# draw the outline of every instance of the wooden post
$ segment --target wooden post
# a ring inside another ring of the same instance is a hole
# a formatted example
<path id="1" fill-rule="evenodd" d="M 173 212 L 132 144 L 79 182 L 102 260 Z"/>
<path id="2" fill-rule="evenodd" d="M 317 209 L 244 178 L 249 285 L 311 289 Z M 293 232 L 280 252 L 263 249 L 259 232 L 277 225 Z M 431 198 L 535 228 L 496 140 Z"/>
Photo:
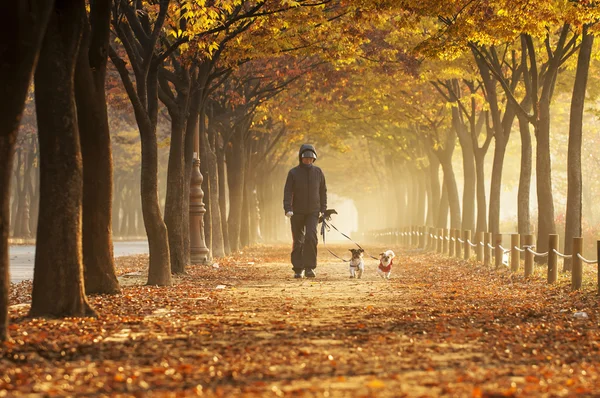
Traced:
<path id="1" fill-rule="evenodd" d="M 549 234 L 548 257 L 547 282 L 550 284 L 556 282 L 558 275 L 557 254 L 553 252 L 558 248 L 558 238 L 559 238 L 557 234 Z"/>
<path id="2" fill-rule="evenodd" d="M 476 235 L 476 243 L 477 245 L 476 250 L 477 262 L 479 263 L 483 263 L 484 257 L 484 246 L 481 244 L 484 243 L 484 232 L 477 232 Z"/>
<path id="3" fill-rule="evenodd" d="M 448 228 L 444 228 L 443 231 L 444 231 L 442 235 L 442 254 L 448 254 L 448 242 L 446 239 L 446 238 L 448 235 Z"/>
<path id="4" fill-rule="evenodd" d="M 484 232 L 484 266 L 489 267 L 491 264 L 492 250 L 489 246 L 492 242 L 492 234 L 488 232 Z"/>
<path id="5" fill-rule="evenodd" d="M 438 228 L 437 231 L 438 238 L 437 241 L 437 252 L 441 254 L 442 252 L 443 254 L 443 240 L 444 232 L 443 228 Z"/>
<path id="6" fill-rule="evenodd" d="M 426 235 L 425 237 L 426 227 L 424 226 L 419 226 L 418 229 L 420 234 L 419 237 L 419 248 L 425 249 Z"/>
<path id="7" fill-rule="evenodd" d="M 501 248 L 502 240 L 502 234 L 496 234 L 494 237 L 494 243 L 495 267 L 497 270 L 502 264 L 503 254 L 503 249 Z"/>
<path id="8" fill-rule="evenodd" d="M 512 272 L 518 272 L 520 265 L 520 252 L 516 249 L 520 247 L 520 234 L 511 234 L 510 261 L 510 267 Z"/>
<path id="9" fill-rule="evenodd" d="M 471 246 L 469 242 L 471 238 L 471 231 L 466 229 L 463 233 L 464 247 L 464 254 L 463 259 L 466 260 L 470 260 L 471 254 Z"/>
<path id="10" fill-rule="evenodd" d="M 582 285 L 582 268 L 583 263 L 577 254 L 581 254 L 583 247 L 583 237 L 573 237 L 572 256 L 572 290 L 579 290 Z"/>
<path id="11" fill-rule="evenodd" d="M 460 229 L 456 229 L 455 232 L 455 239 L 456 237 L 455 246 L 455 254 L 456 258 L 461 258 L 462 246 L 460 240 L 462 240 L 462 233 Z"/>
<path id="12" fill-rule="evenodd" d="M 524 265 L 525 269 L 524 274 L 526 278 L 532 275 L 533 271 L 534 255 L 528 249 L 527 251 L 527 246 L 532 246 L 534 241 L 533 236 L 534 235 L 529 234 L 523 235 L 523 247 L 526 247 Z"/>
<path id="13" fill-rule="evenodd" d="M 454 257 L 455 249 L 455 241 L 451 240 L 454 238 L 455 238 L 455 229 L 449 229 L 449 238 L 450 236 L 449 243 L 449 249 L 448 253 L 449 257 Z"/>

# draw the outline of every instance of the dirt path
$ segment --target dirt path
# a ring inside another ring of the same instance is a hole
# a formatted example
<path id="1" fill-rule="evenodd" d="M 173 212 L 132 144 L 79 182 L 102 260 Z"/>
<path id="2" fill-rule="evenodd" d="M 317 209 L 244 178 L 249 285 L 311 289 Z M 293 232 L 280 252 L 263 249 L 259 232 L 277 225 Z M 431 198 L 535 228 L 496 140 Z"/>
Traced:
<path id="1" fill-rule="evenodd" d="M 92 297 L 91 302 L 101 315 L 98 319 L 56 320 L 24 319 L 28 307 L 25 303 L 11 308 L 13 342 L 5 344 L 0 352 L 0 396 L 39 393 L 46 395 L 79 395 L 116 394 L 146 396 L 296 396 L 420 397 L 425 396 L 564 396 L 600 393 L 598 305 L 590 290 L 570 295 L 565 283 L 548 288 L 539 276 L 530 280 L 431 255 L 400 252 L 390 282 L 377 277 L 375 260 L 367 260 L 364 279 L 349 279 L 347 266 L 321 251 L 317 279 L 295 280 L 287 262 L 289 247 L 258 247 L 220 263 L 218 267 L 194 267 L 171 288 L 141 286 L 140 278 L 123 277 L 123 295 Z M 586 311 L 588 318 L 574 319 L 573 312 Z M 331 247 L 341 255 L 348 248 Z M 369 252 L 378 253 L 382 248 L 366 247 Z"/>

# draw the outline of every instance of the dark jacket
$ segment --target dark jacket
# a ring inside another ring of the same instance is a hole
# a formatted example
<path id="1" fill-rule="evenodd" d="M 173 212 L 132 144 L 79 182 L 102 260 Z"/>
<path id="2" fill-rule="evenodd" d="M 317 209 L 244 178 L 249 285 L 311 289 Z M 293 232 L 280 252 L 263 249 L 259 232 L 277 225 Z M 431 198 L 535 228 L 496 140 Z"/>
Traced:
<path id="1" fill-rule="evenodd" d="M 283 205 L 285 213 L 292 211 L 296 214 L 310 214 L 320 212 L 324 213 L 327 208 L 327 189 L 324 175 L 321 169 L 313 164 L 307 165 L 303 164 L 301 160 L 302 153 L 308 150 L 313 152 L 316 157 L 316 152 L 313 146 L 305 143 L 300 149 L 298 157 L 299 159 L 299 165 L 291 169 L 288 174 L 284 190 L 284 196 Z"/>

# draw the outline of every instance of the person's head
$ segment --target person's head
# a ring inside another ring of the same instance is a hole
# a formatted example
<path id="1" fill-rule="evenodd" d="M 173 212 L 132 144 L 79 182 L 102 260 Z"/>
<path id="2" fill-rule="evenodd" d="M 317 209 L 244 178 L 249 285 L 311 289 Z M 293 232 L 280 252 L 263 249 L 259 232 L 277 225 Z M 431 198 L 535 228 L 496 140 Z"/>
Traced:
<path id="1" fill-rule="evenodd" d="M 299 152 L 299 159 L 300 163 L 307 165 L 309 165 L 313 163 L 317 158 L 317 154 L 315 149 L 313 145 L 309 144 L 303 144 L 300 149 Z"/>
<path id="2" fill-rule="evenodd" d="M 308 165 L 308 164 L 312 164 L 313 163 L 315 159 L 311 157 L 302 157 L 302 163 Z"/>

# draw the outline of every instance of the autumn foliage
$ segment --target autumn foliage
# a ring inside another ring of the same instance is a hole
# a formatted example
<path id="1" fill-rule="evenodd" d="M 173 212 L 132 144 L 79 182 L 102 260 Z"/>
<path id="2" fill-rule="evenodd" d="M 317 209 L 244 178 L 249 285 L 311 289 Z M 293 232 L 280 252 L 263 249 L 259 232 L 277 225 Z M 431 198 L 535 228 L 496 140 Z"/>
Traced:
<path id="1" fill-rule="evenodd" d="M 69 319 L 27 319 L 27 282 L 13 287 L 11 312 L 11 340 L 0 349 L 0 389 L 11 395 L 38 393 L 43 395 L 158 394 L 225 396 L 301 395 L 360 396 L 548 396 L 593 393 L 599 370 L 597 362 L 599 329 L 596 320 L 597 302 L 589 293 L 568 293 L 568 283 L 549 286 L 543 282 L 544 268 L 539 268 L 532 279 L 434 255 L 397 251 L 399 257 L 390 282 L 377 278 L 375 260 L 366 259 L 366 274 L 362 280 L 348 280 L 347 265 L 321 251 L 317 280 L 294 281 L 287 259 L 290 248 L 260 246 L 223 260 L 217 265 L 191 268 L 189 275 L 178 277 L 173 288 L 143 286 L 146 256 L 117 260 L 123 294 L 116 296 L 93 296 L 90 300 L 100 317 Z M 346 246 L 330 246 L 332 250 L 342 254 Z M 368 246 L 366 251 L 375 253 L 383 248 Z"/>

